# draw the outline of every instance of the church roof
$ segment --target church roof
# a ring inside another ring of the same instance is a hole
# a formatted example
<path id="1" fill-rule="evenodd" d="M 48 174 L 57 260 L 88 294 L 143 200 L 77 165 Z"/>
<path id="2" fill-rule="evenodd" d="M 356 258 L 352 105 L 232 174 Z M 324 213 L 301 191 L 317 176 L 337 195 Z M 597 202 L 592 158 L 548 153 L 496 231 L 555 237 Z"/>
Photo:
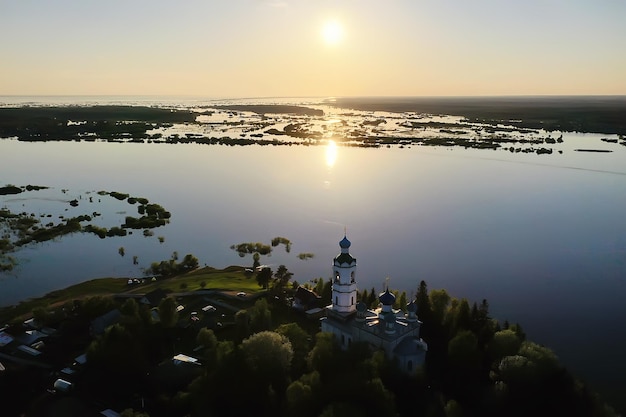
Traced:
<path id="1" fill-rule="evenodd" d="M 344 234 L 344 238 L 339 242 L 339 244 L 342 249 L 346 249 L 350 247 L 351 246 L 351 242 L 349 241 L 345 235 Z"/>
<path id="2" fill-rule="evenodd" d="M 411 302 L 407 304 L 407 311 L 409 312 L 413 312 L 413 313 L 417 312 L 417 305 L 415 301 L 416 300 L 412 300 Z"/>
<path id="3" fill-rule="evenodd" d="M 393 352 L 399 356 L 412 356 L 417 355 L 427 350 L 424 345 L 423 341 L 416 337 L 405 337 L 395 348 Z"/>
<path id="4" fill-rule="evenodd" d="M 348 253 L 340 253 L 340 254 L 336 256 L 334 260 L 336 264 L 345 264 L 343 263 L 350 264 L 356 262 L 356 259 L 353 257 Z"/>
<path id="5" fill-rule="evenodd" d="M 395 301 L 396 297 L 387 289 L 387 290 L 379 295 L 379 300 L 381 304 L 386 305 L 393 305 Z"/>

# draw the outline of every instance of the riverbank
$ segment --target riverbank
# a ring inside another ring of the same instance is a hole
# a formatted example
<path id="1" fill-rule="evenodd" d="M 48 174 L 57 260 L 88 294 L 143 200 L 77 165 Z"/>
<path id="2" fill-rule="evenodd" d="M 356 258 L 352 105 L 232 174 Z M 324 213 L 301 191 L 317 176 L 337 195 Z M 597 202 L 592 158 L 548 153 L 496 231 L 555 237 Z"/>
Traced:
<path id="1" fill-rule="evenodd" d="M 58 290 L 53 291 L 43 296 L 25 300 L 15 305 L 0 308 L 0 324 L 22 321 L 31 317 L 34 310 L 38 308 L 50 309 L 78 299 L 95 296 L 147 293 L 159 288 L 165 291 L 177 292 L 182 291 L 189 292 L 204 289 L 215 289 L 238 292 L 242 291 L 253 294 L 262 290 L 250 274 L 245 273 L 245 267 L 239 266 L 230 266 L 223 269 L 217 269 L 210 267 L 205 267 L 183 274 L 165 278 L 135 278 L 131 277 L 115 278 L 100 278 L 89 280 Z"/>

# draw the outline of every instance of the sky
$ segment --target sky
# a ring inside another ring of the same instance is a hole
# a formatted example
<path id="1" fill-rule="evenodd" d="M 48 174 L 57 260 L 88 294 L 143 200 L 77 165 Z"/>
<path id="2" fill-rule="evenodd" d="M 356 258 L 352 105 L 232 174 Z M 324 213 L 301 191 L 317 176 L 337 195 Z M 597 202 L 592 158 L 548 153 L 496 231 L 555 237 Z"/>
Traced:
<path id="1" fill-rule="evenodd" d="M 0 95 L 163 95 L 220 98 L 273 97 L 564 95 L 626 95 L 626 1 L 618 0 L 249 0 L 106 0 L 0 0 Z"/>

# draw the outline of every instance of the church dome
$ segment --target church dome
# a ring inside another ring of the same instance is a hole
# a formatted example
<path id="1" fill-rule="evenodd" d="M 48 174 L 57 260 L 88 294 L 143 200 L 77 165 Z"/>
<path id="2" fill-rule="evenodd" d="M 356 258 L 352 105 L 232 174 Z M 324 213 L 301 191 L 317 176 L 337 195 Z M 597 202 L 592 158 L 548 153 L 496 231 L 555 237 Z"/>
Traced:
<path id="1" fill-rule="evenodd" d="M 349 241 L 345 235 L 344 234 L 344 238 L 339 242 L 340 247 L 343 249 L 347 249 L 351 246 L 351 242 Z"/>
<path id="2" fill-rule="evenodd" d="M 407 304 L 407 311 L 410 312 L 414 313 L 417 312 L 417 304 L 414 300 Z"/>
<path id="3" fill-rule="evenodd" d="M 385 305 L 390 306 L 394 304 L 396 298 L 387 288 L 387 290 L 379 295 L 379 302 L 383 305 Z"/>

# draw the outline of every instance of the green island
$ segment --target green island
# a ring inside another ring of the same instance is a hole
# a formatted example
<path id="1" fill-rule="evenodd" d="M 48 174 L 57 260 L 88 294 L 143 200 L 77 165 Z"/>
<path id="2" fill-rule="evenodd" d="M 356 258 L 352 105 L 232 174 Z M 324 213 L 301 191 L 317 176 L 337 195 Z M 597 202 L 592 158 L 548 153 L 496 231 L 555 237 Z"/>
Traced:
<path id="1" fill-rule="evenodd" d="M 0 207 L 0 272 L 13 270 L 19 261 L 12 255 L 21 248 L 31 244 L 49 241 L 73 233 L 91 233 L 102 239 L 115 236 L 125 236 L 132 233 L 132 229 L 143 229 L 143 234 L 147 237 L 152 235 L 152 229 L 163 226 L 169 223 L 172 214 L 159 204 L 149 202 L 148 198 L 140 197 L 134 197 L 127 194 L 115 191 L 99 191 L 95 194 L 101 197 L 109 196 L 137 207 L 138 217 L 126 216 L 122 224 L 108 228 L 100 226 L 94 223 L 101 214 L 96 211 L 89 212 L 72 217 L 59 215 L 57 224 L 52 219 L 52 214 L 40 214 L 38 218 L 34 212 L 26 211 L 15 213 L 5 207 Z M 46 190 L 50 187 L 32 185 L 20 186 L 9 184 L 0 188 L 0 195 L 7 195 L 20 194 L 27 191 Z M 83 202 L 87 205 L 98 204 L 91 195 L 87 195 Z M 78 207 L 81 203 L 77 198 L 66 202 L 73 207 Z M 63 189 L 61 193 L 66 194 L 68 190 Z M 45 224 L 41 219 L 46 219 Z"/>
<path id="2" fill-rule="evenodd" d="M 123 416 L 329 416 L 405 416 L 534 415 L 617 416 L 591 389 L 568 372 L 549 349 L 528 340 L 521 326 L 490 317 L 488 301 L 474 302 L 452 297 L 443 289 L 429 290 L 423 280 L 418 285 L 415 300 L 395 290 L 393 309 L 403 315 L 414 301 L 422 324 L 422 337 L 429 343 L 425 365 L 411 376 L 399 371 L 395 362 L 364 342 L 356 342 L 344 349 L 332 334 L 320 332 L 319 315 L 292 308 L 303 292 L 313 297 L 313 305 L 322 307 L 331 303 L 332 281 L 321 277 L 300 285 L 283 264 L 273 271 L 268 267 L 197 268 L 177 274 L 139 278 L 107 278 L 91 280 L 0 310 L 0 323 L 8 323 L 0 329 L 0 388 L 10 401 L 2 406 L 9 415 L 44 416 L 95 416 L 104 411 Z M 373 289 L 357 292 L 359 302 L 376 312 L 384 297 Z M 172 259 L 168 263 L 181 264 Z"/>

